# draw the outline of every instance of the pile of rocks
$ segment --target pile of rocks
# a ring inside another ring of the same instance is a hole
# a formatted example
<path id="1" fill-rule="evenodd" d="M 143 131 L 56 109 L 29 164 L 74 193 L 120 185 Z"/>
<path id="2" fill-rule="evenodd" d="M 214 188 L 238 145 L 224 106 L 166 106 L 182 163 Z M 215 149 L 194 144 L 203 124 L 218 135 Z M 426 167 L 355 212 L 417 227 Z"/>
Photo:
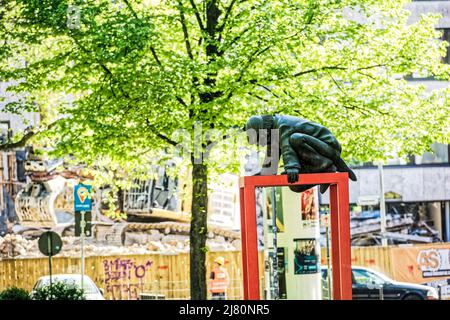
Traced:
<path id="1" fill-rule="evenodd" d="M 0 237 L 0 258 L 13 258 L 22 256 L 26 256 L 28 252 L 33 252 L 38 251 L 37 241 L 32 241 L 26 239 L 20 235 L 12 234 L 7 234 L 3 237 Z"/>
<path id="2" fill-rule="evenodd" d="M 104 241 L 100 241 L 90 238 L 86 238 L 84 248 L 85 256 L 101 256 L 116 255 L 147 254 L 151 253 L 170 254 L 185 253 L 189 252 L 189 236 L 180 234 L 165 234 L 156 230 L 152 230 L 148 233 L 141 233 L 127 232 L 124 245 L 112 245 Z M 19 235 L 7 235 L 3 238 L 0 238 L 0 258 L 33 258 L 44 257 L 40 252 L 38 248 L 38 240 L 28 240 Z M 227 240 L 221 236 L 210 236 L 207 240 L 206 245 L 210 251 L 231 251 L 240 250 L 240 240 L 236 239 L 232 241 Z M 77 257 L 81 255 L 80 237 L 62 237 L 63 244 L 62 251 L 56 256 L 67 257 Z"/>

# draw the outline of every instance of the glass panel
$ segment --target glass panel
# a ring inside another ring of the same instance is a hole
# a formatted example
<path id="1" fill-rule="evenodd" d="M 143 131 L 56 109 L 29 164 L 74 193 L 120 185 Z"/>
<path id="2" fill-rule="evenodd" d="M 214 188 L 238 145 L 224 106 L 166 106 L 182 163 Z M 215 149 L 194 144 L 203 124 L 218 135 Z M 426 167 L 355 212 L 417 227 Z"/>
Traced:
<path id="1" fill-rule="evenodd" d="M 444 163 L 449 163 L 448 146 L 449 145 L 438 143 L 433 143 L 431 147 L 432 151 L 434 152 L 427 152 L 425 153 L 421 156 L 416 156 L 415 159 L 416 164 L 423 164 Z"/>
<path id="2" fill-rule="evenodd" d="M 374 274 L 369 272 L 365 270 L 352 270 L 354 278 L 356 284 L 363 285 L 369 285 L 374 283 L 378 285 L 384 284 L 385 282 L 384 280 Z"/>

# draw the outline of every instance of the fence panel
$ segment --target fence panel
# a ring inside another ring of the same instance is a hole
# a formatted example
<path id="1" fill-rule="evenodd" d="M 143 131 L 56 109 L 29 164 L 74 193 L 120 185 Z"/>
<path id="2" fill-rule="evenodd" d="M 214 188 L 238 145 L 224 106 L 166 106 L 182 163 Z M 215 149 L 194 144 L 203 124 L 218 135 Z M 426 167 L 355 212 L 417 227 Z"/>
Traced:
<path id="1" fill-rule="evenodd" d="M 95 256 L 86 258 L 86 274 L 96 283 L 99 288 L 104 288 L 106 299 L 137 299 L 141 292 L 164 295 L 166 299 L 190 299 L 189 278 L 190 270 L 188 253 L 173 255 L 163 255 L 157 254 L 110 256 Z M 38 278 L 48 274 L 48 258 L 34 258 L 32 259 L 10 259 L 0 260 L 0 290 L 13 286 L 21 287 L 30 291 Z M 393 255 L 400 249 L 394 245 L 387 247 L 352 247 L 352 265 L 366 266 L 382 272 L 395 279 L 398 273 Z M 228 292 L 228 299 L 242 299 L 243 295 L 242 280 L 241 251 L 231 252 L 208 252 L 206 258 L 207 279 L 212 268 L 214 259 L 219 256 L 224 256 L 226 263 L 226 267 L 230 276 L 230 285 Z M 78 273 L 80 269 L 80 258 L 53 257 L 53 273 Z M 262 251 L 259 256 L 259 264 L 261 284 L 264 284 L 264 257 Z M 428 247 L 422 246 L 412 246 L 401 250 L 413 250 L 417 251 Z M 322 247 L 322 265 L 326 265 L 326 249 Z M 261 298 L 264 292 L 261 288 Z"/>
<path id="2" fill-rule="evenodd" d="M 156 254 L 140 255 L 100 256 L 86 257 L 85 266 L 85 272 L 99 287 L 104 289 L 106 299 L 137 299 L 140 292 L 147 292 L 164 295 L 166 299 L 190 299 L 189 280 L 189 254 L 184 253 L 176 255 L 162 255 Z M 10 259 L 0 260 L 0 290 L 13 286 L 20 287 L 30 291 L 38 278 L 49 273 L 48 258 L 33 258 L 31 259 Z M 226 267 L 229 273 L 231 283 L 228 293 L 229 299 L 242 299 L 242 276 L 240 252 L 215 252 L 206 254 L 207 279 L 215 258 L 222 255 L 226 262 Z M 68 273 L 78 273 L 80 269 L 80 258 L 53 257 L 53 274 Z"/>

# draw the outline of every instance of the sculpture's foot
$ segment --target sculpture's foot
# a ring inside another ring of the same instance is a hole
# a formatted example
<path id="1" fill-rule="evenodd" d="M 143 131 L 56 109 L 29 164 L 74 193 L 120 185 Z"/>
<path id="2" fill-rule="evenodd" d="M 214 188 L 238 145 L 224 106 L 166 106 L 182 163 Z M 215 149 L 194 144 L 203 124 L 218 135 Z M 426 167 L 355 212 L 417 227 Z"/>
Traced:
<path id="1" fill-rule="evenodd" d="M 329 187 L 331 185 L 327 184 L 322 184 L 324 185 L 320 185 L 320 193 L 323 194 L 324 194 Z"/>

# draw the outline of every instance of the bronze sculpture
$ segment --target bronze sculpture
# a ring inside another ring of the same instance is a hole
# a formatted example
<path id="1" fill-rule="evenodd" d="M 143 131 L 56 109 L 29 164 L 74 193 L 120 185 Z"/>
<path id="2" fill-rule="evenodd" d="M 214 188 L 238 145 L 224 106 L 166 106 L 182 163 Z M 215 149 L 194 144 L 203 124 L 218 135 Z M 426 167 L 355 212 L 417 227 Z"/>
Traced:
<path id="1" fill-rule="evenodd" d="M 264 174 L 264 169 L 275 166 L 275 171 L 270 174 L 276 174 L 280 155 L 282 157 L 285 171 L 281 174 L 287 174 L 289 184 L 298 181 L 299 174 L 304 173 L 341 172 L 348 172 L 351 180 L 356 181 L 356 175 L 347 165 L 340 156 L 342 149 L 339 143 L 330 131 L 322 125 L 303 119 L 297 117 L 284 115 L 258 115 L 250 118 L 245 127 L 248 135 L 249 143 L 263 146 L 267 145 L 267 152 L 262 171 L 257 174 Z M 299 186 L 290 186 L 290 189 L 295 192 L 302 192 L 314 186 L 312 185 L 301 185 Z M 329 185 L 322 185 L 320 188 L 321 193 L 324 193 Z"/>

